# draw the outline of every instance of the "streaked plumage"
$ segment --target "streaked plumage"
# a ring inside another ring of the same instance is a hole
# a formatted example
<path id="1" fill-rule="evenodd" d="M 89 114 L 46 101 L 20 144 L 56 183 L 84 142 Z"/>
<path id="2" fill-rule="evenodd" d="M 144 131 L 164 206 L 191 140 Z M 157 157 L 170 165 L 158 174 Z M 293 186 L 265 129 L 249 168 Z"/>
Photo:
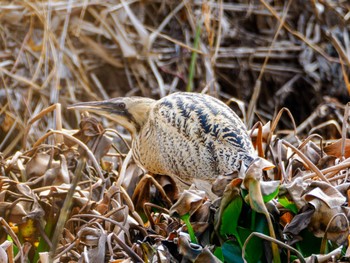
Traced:
<path id="1" fill-rule="evenodd" d="M 169 95 L 159 100 L 137 97 L 117 98 L 99 102 L 90 102 L 74 104 L 72 108 L 91 111 L 106 114 L 116 115 L 117 122 L 129 130 L 133 138 L 132 146 L 134 159 L 140 165 L 149 171 L 156 174 L 164 174 L 183 178 L 214 179 L 219 175 L 230 174 L 240 169 L 241 163 L 246 167 L 250 164 L 255 156 L 254 150 L 246 129 L 239 117 L 224 103 L 210 96 L 196 93 L 180 93 Z"/>

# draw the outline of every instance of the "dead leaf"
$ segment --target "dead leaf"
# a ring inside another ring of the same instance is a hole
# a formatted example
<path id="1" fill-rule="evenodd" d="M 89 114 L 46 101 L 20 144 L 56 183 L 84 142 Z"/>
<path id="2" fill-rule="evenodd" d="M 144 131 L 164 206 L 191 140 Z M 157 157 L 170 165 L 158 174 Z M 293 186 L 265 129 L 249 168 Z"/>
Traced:
<path id="1" fill-rule="evenodd" d="M 203 249 L 202 247 L 196 244 L 190 243 L 190 239 L 188 235 L 181 232 L 178 238 L 178 252 L 185 258 L 191 261 L 193 261 L 202 253 Z"/>
<path id="2" fill-rule="evenodd" d="M 235 173 L 231 175 L 229 175 L 221 176 L 223 175 L 218 176 L 216 180 L 213 182 L 211 191 L 218 196 L 222 196 L 224 193 L 225 189 L 232 180 L 238 176 L 238 172 Z"/>
<path id="3" fill-rule="evenodd" d="M 335 142 L 331 144 L 324 147 L 324 150 L 327 155 L 336 156 L 334 157 L 340 158 L 342 157 L 341 153 L 342 143 L 342 139 L 340 139 Z M 349 158 L 350 156 L 350 139 L 345 138 L 345 147 L 344 156 L 345 158 Z"/>
<path id="4" fill-rule="evenodd" d="M 265 125 L 261 126 L 261 124 L 256 128 L 252 131 L 250 131 L 251 135 L 252 142 L 255 149 L 258 149 L 258 152 L 260 157 L 264 157 L 263 154 L 268 146 L 267 140 L 269 139 L 271 132 L 271 121 L 268 121 Z"/>
<path id="5" fill-rule="evenodd" d="M 310 205 L 305 205 L 300 211 L 297 215 L 295 215 L 291 222 L 285 226 L 283 232 L 287 234 L 291 234 L 295 236 L 299 235 L 299 234 L 303 229 L 307 228 L 310 222 L 311 222 L 311 218 L 313 214 L 315 211 L 315 207 Z"/>
<path id="6" fill-rule="evenodd" d="M 85 250 L 84 253 L 86 258 L 87 257 L 88 258 L 90 262 L 102 262 L 105 260 L 105 256 L 106 244 L 107 236 L 104 230 L 97 229 L 89 227 L 86 227 L 81 229 L 78 233 L 78 237 L 79 237 L 81 241 L 89 247 L 86 252 Z"/>
<path id="7" fill-rule="evenodd" d="M 141 212 L 139 211 L 143 211 L 145 203 L 163 203 L 168 206 L 172 205 L 172 201 L 170 198 L 174 197 L 169 191 L 169 198 L 165 190 L 160 183 L 165 187 L 171 191 L 176 194 L 178 190 L 174 181 L 166 179 L 161 179 L 164 177 L 160 175 L 155 177 L 161 182 L 159 183 L 153 176 L 145 175 L 137 185 L 132 196 L 132 199 L 135 205 L 135 210 Z"/>
<path id="8" fill-rule="evenodd" d="M 204 191 L 196 190 L 189 188 L 191 189 L 185 190 L 184 190 L 175 204 L 170 208 L 169 213 L 171 215 L 177 215 L 180 217 L 186 214 L 192 215 L 193 214 L 200 208 L 205 201 L 206 199 L 205 195 L 206 196 Z"/>
<path id="9" fill-rule="evenodd" d="M 104 129 L 101 123 L 95 118 L 88 115 L 84 117 L 80 123 L 80 130 L 74 134 L 74 138 L 75 137 L 83 142 L 91 149 L 95 156 L 98 161 L 107 154 L 112 144 L 112 139 L 104 133 Z M 65 142 L 69 145 L 72 144 L 69 142 Z"/>
<path id="10" fill-rule="evenodd" d="M 205 247 L 201 253 L 198 256 L 194 262 L 197 263 L 205 262 L 212 263 L 220 263 L 221 261 L 216 257 L 214 255 L 208 248 L 209 247 Z"/>
<path id="11" fill-rule="evenodd" d="M 45 153 L 37 153 L 30 159 L 26 165 L 25 169 L 26 173 L 28 179 L 35 177 L 39 177 L 44 175 L 47 171 L 48 169 L 52 169 L 59 168 L 60 166 L 60 162 L 56 160 L 52 159 L 52 158 L 49 154 Z"/>
<path id="12" fill-rule="evenodd" d="M 322 201 L 326 204 L 327 204 L 329 208 L 334 208 L 339 207 L 345 203 L 346 199 L 336 188 L 331 185 L 324 182 L 318 181 L 312 181 L 308 188 L 307 187 L 306 192 L 303 196 L 304 199 L 308 202 L 312 204 L 314 199 L 316 198 Z"/>

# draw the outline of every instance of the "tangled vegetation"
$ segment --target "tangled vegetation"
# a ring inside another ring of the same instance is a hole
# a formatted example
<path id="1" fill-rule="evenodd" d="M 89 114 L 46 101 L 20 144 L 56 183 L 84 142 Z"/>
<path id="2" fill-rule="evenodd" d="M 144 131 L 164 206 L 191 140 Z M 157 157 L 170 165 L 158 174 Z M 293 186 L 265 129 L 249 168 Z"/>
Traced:
<path id="1" fill-rule="evenodd" d="M 349 254 L 349 146 L 349 69 L 350 65 L 349 36 L 350 3 L 341 0 L 291 1 L 242 0 L 236 1 L 203 1 L 69 0 L 65 1 L 35 0 L 2 0 L 0 4 L 0 198 L 0 261 L 59 262 L 220 262 L 348 262 Z M 213 183 L 214 195 L 204 186 L 188 187 L 167 175 L 147 175 L 133 162 L 130 147 L 130 135 L 120 127 L 116 127 L 112 120 L 66 110 L 68 105 L 81 101 L 106 99 L 111 97 L 135 95 L 159 98 L 173 92 L 184 90 L 211 94 L 223 100 L 239 113 L 249 129 L 256 150 L 260 157 L 247 171 L 228 182 L 224 180 Z"/>

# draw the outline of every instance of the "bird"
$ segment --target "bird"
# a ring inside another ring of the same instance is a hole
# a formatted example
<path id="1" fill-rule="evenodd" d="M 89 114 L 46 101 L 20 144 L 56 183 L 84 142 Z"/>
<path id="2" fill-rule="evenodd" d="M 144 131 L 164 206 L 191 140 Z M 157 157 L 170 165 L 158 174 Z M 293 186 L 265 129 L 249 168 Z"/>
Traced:
<path id="1" fill-rule="evenodd" d="M 132 139 L 131 145 L 133 157 L 137 165 L 154 174 L 173 176 L 183 180 L 199 179 L 204 180 L 214 180 L 218 177 L 232 174 L 248 168 L 255 158 L 256 153 L 244 123 L 233 110 L 220 100 L 206 94 L 186 92 L 176 92 L 157 100 L 144 97 L 121 97 L 100 101 L 82 102 L 71 105 L 69 109 L 81 110 L 114 117 L 117 123 L 130 132 Z"/>

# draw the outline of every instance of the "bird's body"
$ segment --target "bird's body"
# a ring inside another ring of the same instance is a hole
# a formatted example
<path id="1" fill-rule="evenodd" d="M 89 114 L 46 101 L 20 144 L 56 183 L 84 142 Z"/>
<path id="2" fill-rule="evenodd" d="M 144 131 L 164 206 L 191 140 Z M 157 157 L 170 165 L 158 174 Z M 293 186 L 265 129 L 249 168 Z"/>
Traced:
<path id="1" fill-rule="evenodd" d="M 191 178 L 202 179 L 214 179 L 220 175 L 230 174 L 240 169 L 241 165 L 247 168 L 255 156 L 255 152 L 244 125 L 237 115 L 226 105 L 220 101 L 210 96 L 196 93 L 180 93 L 169 95 L 159 100 L 138 97 L 118 98 L 100 102 L 90 102 L 73 105 L 73 108 L 116 114 L 120 119 L 119 123 L 131 132 L 133 139 L 132 145 L 134 160 L 141 166 L 153 173 L 177 176 L 183 179 Z"/>

